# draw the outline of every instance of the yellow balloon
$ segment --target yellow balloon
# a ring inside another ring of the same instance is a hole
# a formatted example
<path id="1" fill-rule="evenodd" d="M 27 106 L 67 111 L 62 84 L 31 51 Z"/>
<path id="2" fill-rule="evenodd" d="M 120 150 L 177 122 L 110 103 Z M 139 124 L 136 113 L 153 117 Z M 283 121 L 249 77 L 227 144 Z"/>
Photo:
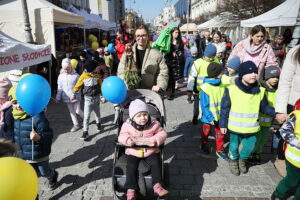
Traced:
<path id="1" fill-rule="evenodd" d="M 33 200 L 36 198 L 38 190 L 38 178 L 36 173 L 32 166 L 25 161 L 21 159 L 13 157 L 4 157 L 0 159 L 0 194 L 1 200 Z"/>
<path id="2" fill-rule="evenodd" d="M 91 41 L 95 41 L 95 38 L 97 41 L 97 37 L 95 35 L 91 34 L 89 34 L 88 39 Z"/>
<path id="3" fill-rule="evenodd" d="M 103 40 L 102 43 L 104 46 L 107 46 L 108 43 L 107 40 Z"/>
<path id="4" fill-rule="evenodd" d="M 71 59 L 71 66 L 75 69 L 77 67 L 78 61 L 75 59 Z"/>
<path id="5" fill-rule="evenodd" d="M 94 42 L 96 41 L 92 42 L 91 48 L 96 51 L 99 47 L 99 46 L 98 42 Z"/>
<path id="6" fill-rule="evenodd" d="M 31 73 L 27 73 L 23 74 L 20 78 L 20 80 L 28 75 L 33 74 Z"/>

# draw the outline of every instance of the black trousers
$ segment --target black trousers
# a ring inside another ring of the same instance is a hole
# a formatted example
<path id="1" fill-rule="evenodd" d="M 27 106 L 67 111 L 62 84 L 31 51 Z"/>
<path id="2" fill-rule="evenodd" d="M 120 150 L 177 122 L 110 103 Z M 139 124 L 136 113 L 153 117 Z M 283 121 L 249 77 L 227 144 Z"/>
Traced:
<path id="1" fill-rule="evenodd" d="M 127 189 L 131 189 L 136 190 L 138 189 L 138 183 L 137 185 L 138 180 L 137 179 L 138 177 L 137 170 L 139 163 L 141 160 L 145 160 L 147 164 L 149 164 L 151 168 L 152 181 L 153 185 L 157 183 L 161 183 L 161 169 L 160 154 L 158 153 L 154 154 L 153 154 L 148 157 L 144 158 L 139 158 L 134 156 L 128 155 L 126 155 L 127 159 L 126 172 L 126 183 L 125 185 Z"/>

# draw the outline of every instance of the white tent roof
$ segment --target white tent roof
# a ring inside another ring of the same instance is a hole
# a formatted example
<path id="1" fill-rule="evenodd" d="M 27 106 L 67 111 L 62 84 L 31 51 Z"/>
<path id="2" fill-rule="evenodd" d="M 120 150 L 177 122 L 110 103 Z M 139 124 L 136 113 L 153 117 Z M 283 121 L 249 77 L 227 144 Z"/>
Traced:
<path id="1" fill-rule="evenodd" d="M 0 72 L 3 72 L 15 69 L 19 69 L 30 66 L 38 64 L 46 61 L 51 60 L 51 46 L 49 45 L 37 45 L 25 43 L 16 40 L 8 36 L 0 31 Z"/>
<path id="2" fill-rule="evenodd" d="M 55 46 L 54 29 L 54 25 L 75 24 L 84 25 L 84 17 L 76 15 L 56 6 L 45 0 L 27 0 L 29 18 L 33 37 L 35 42 L 42 44 L 51 44 L 52 48 L 52 52 L 55 56 Z M 0 0 L 0 30 L 11 37 L 21 41 L 25 41 L 24 26 L 24 20 L 23 16 L 21 0 Z"/>
<path id="3" fill-rule="evenodd" d="M 296 22 L 296 19 L 298 15 L 300 4 L 300 0 L 286 0 L 286 1 L 269 11 L 253 18 L 241 21 L 241 26 L 244 27 L 252 27 L 256 25 L 260 24 L 266 27 L 290 26 L 295 26 Z"/>
<path id="4" fill-rule="evenodd" d="M 185 24 L 180 27 L 180 31 L 182 32 L 186 32 L 188 28 L 188 31 L 197 31 L 197 25 L 194 23 L 188 23 L 190 24 Z"/>
<path id="5" fill-rule="evenodd" d="M 234 27 L 238 26 L 240 21 L 239 22 L 238 16 L 233 14 L 229 12 L 223 12 L 211 19 L 203 23 L 198 26 L 198 29 L 206 29 L 215 27 L 219 28 L 220 27 Z"/>

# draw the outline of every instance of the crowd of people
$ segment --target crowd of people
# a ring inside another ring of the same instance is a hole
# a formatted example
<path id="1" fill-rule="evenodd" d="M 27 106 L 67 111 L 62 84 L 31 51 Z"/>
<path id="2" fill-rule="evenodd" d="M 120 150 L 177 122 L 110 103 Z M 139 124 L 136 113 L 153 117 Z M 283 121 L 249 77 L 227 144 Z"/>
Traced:
<path id="1" fill-rule="evenodd" d="M 298 45 L 289 51 L 287 50 L 284 36 L 278 35 L 272 43 L 266 40 L 267 31 L 262 25 L 257 25 L 252 28 L 248 37 L 233 46 L 228 36 L 217 31 L 205 31 L 196 36 L 182 35 L 178 27 L 171 28 L 170 34 L 170 52 L 163 52 L 151 47 L 149 43 L 152 39 L 147 27 L 142 25 L 136 29 L 134 37 L 119 31 L 115 40 L 115 52 L 110 52 L 108 47 L 100 47 L 97 51 L 87 50 L 80 52 L 79 56 L 80 60 L 76 67 L 72 66 L 71 58 L 63 58 L 57 84 L 56 101 L 66 102 L 73 124 L 71 132 L 79 131 L 82 127 L 79 123 L 77 114 L 83 119 L 83 127 L 81 139 L 86 141 L 89 136 L 89 123 L 91 112 L 94 111 L 95 115 L 97 130 L 101 132 L 100 102 L 105 103 L 106 99 L 101 96 L 101 85 L 103 80 L 111 75 L 116 75 L 125 81 L 129 89 L 148 89 L 158 93 L 167 100 L 173 100 L 175 96 L 179 83 L 186 84 L 188 105 L 193 103 L 192 124 L 202 123 L 202 130 L 194 130 L 201 133 L 201 149 L 204 154 L 210 154 L 208 143 L 208 136 L 210 132 L 214 132 L 216 144 L 216 155 L 221 159 L 228 161 L 231 174 L 236 176 L 247 173 L 247 164 L 260 164 L 264 147 L 270 134 L 275 138 L 273 146 L 277 151 L 275 165 L 279 172 L 284 177 L 278 185 L 272 195 L 272 199 L 287 199 L 293 190 L 296 199 L 300 199 L 300 88 L 300 46 Z M 48 178 L 50 189 L 56 189 L 58 178 L 58 172 L 49 166 L 49 157 L 53 134 L 44 112 L 34 117 L 30 116 L 20 107 L 16 98 L 16 86 L 12 86 L 11 82 L 7 79 L 0 81 L 0 115 L 1 137 L 11 141 L 19 146 L 17 155 L 31 164 L 39 175 Z M 152 148 L 142 151 L 132 147 L 140 137 L 149 139 L 147 143 L 150 147 L 161 145 L 166 139 L 167 135 L 157 120 L 151 119 L 146 103 L 140 100 L 135 100 L 130 104 L 129 111 L 130 118 L 122 126 L 119 137 L 119 142 L 127 146 L 126 153 L 128 161 L 126 174 L 127 200 L 136 200 L 137 185 L 135 172 L 141 159 L 146 160 L 151 167 L 154 193 L 159 196 L 164 196 L 169 193 L 163 186 L 158 158 L 159 148 Z M 229 134 L 229 149 L 224 149 L 225 134 Z M 0 149 L 2 144 L 7 146 L 7 141 L 1 140 Z M 83 99 L 84 103 L 83 111 L 79 105 Z M 115 105 L 116 111 L 119 105 Z"/>

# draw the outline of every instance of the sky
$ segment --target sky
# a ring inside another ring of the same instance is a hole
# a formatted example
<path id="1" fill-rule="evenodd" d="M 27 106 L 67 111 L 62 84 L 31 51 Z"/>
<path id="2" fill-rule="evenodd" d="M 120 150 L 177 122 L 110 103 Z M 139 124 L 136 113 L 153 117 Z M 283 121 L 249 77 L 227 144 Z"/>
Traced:
<path id="1" fill-rule="evenodd" d="M 165 6 L 168 6 L 172 4 L 174 4 L 179 0 L 169 0 L 167 3 L 166 0 L 125 0 L 125 6 L 126 8 L 130 8 L 142 14 L 144 20 L 153 19 L 158 15 Z"/>

